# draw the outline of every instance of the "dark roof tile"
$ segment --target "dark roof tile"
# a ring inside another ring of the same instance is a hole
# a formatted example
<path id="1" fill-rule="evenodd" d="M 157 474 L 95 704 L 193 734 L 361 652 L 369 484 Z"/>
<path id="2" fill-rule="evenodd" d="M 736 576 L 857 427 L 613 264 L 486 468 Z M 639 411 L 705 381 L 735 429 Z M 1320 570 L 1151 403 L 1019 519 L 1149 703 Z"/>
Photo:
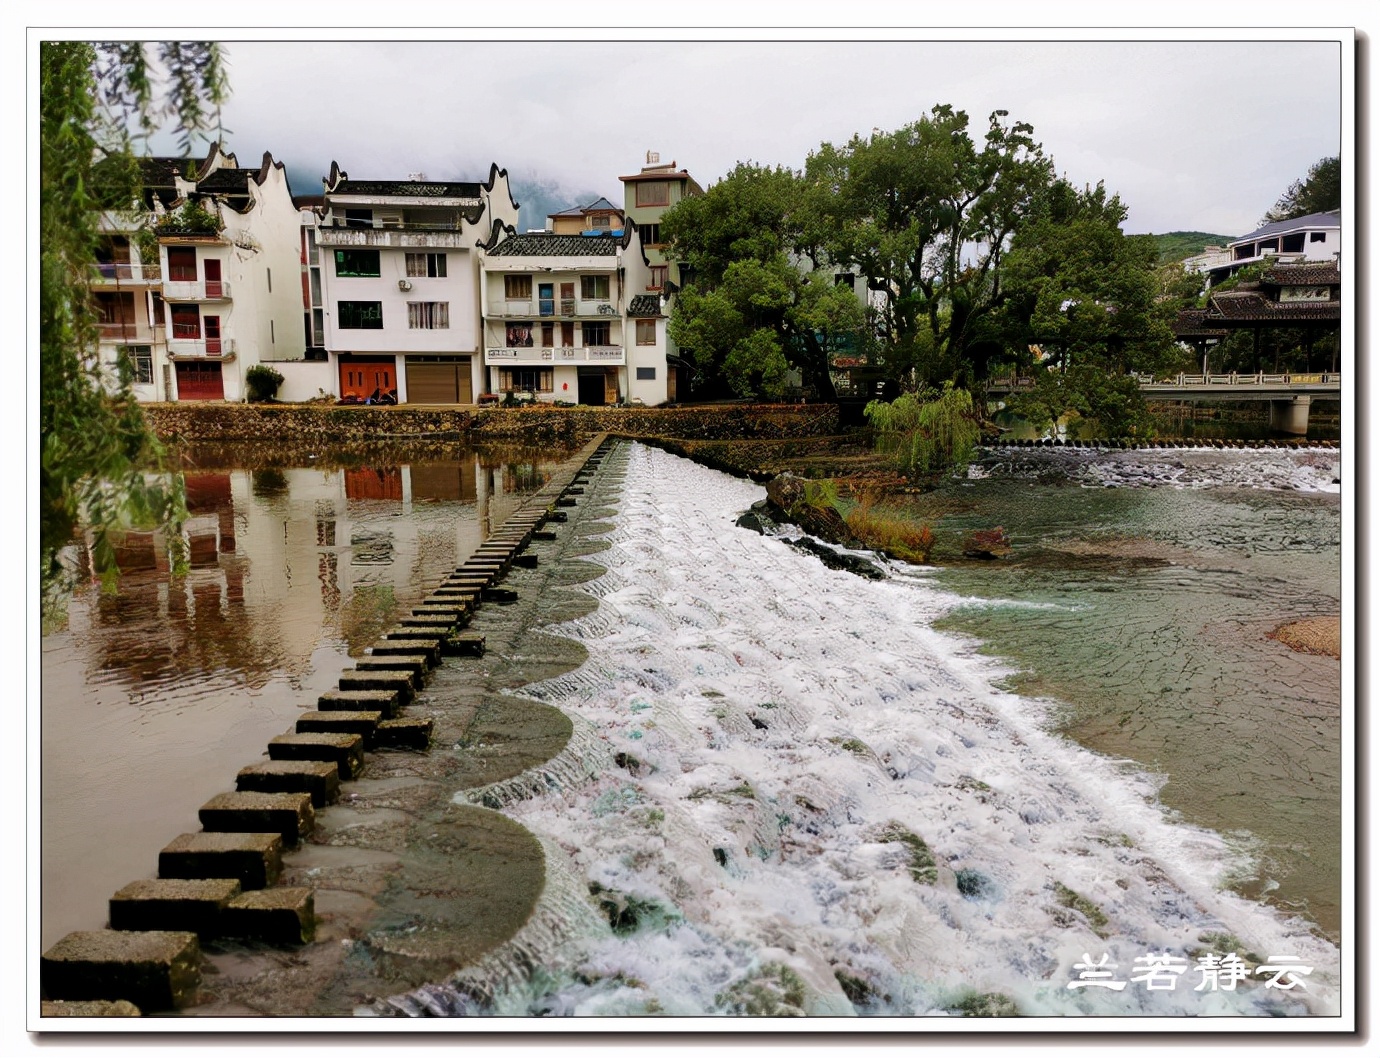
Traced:
<path id="1" fill-rule="evenodd" d="M 1277 265 L 1264 272 L 1261 277 L 1264 283 L 1280 286 L 1297 285 L 1320 286 L 1340 286 L 1341 280 L 1338 265 L 1326 263 L 1301 264 Z"/>
<path id="2" fill-rule="evenodd" d="M 358 195 L 427 198 L 479 198 L 481 194 L 481 185 L 477 183 L 414 181 L 368 181 L 343 179 L 328 193 L 336 195 Z"/>
<path id="3" fill-rule="evenodd" d="M 606 235 L 557 235 L 546 232 L 533 232 L 511 236 L 489 251 L 489 256 L 616 256 L 623 240 L 617 237 Z"/>
<path id="4" fill-rule="evenodd" d="M 1255 240 L 1273 235 L 1305 228 L 1340 227 L 1340 211 L 1330 211 L 1317 213 L 1282 221 L 1268 223 L 1252 232 L 1232 240 L 1232 244 L 1249 240 Z"/>
<path id="5" fill-rule="evenodd" d="M 628 305 L 628 315 L 632 317 L 653 318 L 662 316 L 659 296 L 654 294 L 643 294 L 630 297 Z"/>
<path id="6" fill-rule="evenodd" d="M 1270 300 L 1255 292 L 1229 292 L 1212 296 L 1204 321 L 1206 324 L 1263 321 L 1271 321 L 1279 325 L 1287 325 L 1293 322 L 1311 322 L 1340 320 L 1340 302 L 1315 302 L 1303 301 L 1281 302 Z"/>

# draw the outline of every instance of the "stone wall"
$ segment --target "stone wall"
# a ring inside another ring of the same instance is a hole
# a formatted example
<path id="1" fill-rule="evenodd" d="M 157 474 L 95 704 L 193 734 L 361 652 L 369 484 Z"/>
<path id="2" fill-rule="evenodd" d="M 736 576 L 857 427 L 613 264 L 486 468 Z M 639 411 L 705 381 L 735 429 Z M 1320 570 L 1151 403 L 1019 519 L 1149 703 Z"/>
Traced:
<path id="1" fill-rule="evenodd" d="M 158 436 L 166 441 L 306 441 L 319 444 L 396 439 L 456 438 L 476 442 L 499 440 L 570 442 L 602 432 L 634 437 L 657 436 L 705 440 L 807 437 L 834 434 L 838 427 L 838 408 L 832 405 L 724 405 L 659 408 L 544 407 L 467 409 L 444 408 L 266 404 L 165 403 L 144 405 L 145 416 Z"/>

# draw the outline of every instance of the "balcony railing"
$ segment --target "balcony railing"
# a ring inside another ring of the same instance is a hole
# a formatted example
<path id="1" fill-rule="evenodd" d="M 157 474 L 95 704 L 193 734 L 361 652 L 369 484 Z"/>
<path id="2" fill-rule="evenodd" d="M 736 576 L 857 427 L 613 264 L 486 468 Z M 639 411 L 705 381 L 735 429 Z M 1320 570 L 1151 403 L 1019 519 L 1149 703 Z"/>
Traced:
<path id="1" fill-rule="evenodd" d="M 625 351 L 619 346 L 545 347 L 535 346 L 531 347 L 489 347 L 485 353 L 485 363 L 505 365 L 556 364 L 570 364 L 593 363 L 608 365 L 622 365 L 625 361 Z"/>
<path id="2" fill-rule="evenodd" d="M 91 266 L 91 280 L 93 284 L 124 282 L 138 283 L 159 281 L 161 277 L 160 265 L 155 264 L 133 264 L 126 262 L 118 263 L 99 263 Z"/>
<path id="3" fill-rule="evenodd" d="M 503 314 L 507 317 L 524 318 L 549 318 L 557 316 L 572 318 L 580 317 L 599 318 L 618 318 L 621 314 L 621 306 L 608 298 L 596 299 L 570 298 L 538 298 L 532 299 L 505 299 L 501 302 Z"/>
<path id="4" fill-rule="evenodd" d="M 136 343 L 149 343 L 156 340 L 156 333 L 151 327 L 130 322 L 100 322 L 98 326 L 100 340 Z"/>
<path id="5" fill-rule="evenodd" d="M 451 227 L 436 227 L 409 225 L 403 228 L 363 228 L 323 227 L 318 230 L 317 241 L 319 246 L 327 248 L 339 247 L 420 248 L 441 248 L 468 249 L 472 247 L 473 235 L 467 245 L 463 232 Z"/>
<path id="6" fill-rule="evenodd" d="M 168 355 L 175 359 L 188 358 L 233 359 L 236 351 L 235 339 L 231 338 L 201 339 L 175 338 L 168 341 Z"/>
<path id="7" fill-rule="evenodd" d="M 231 293 L 229 281 L 169 281 L 164 283 L 162 294 L 164 301 L 217 301 L 230 299 Z"/>

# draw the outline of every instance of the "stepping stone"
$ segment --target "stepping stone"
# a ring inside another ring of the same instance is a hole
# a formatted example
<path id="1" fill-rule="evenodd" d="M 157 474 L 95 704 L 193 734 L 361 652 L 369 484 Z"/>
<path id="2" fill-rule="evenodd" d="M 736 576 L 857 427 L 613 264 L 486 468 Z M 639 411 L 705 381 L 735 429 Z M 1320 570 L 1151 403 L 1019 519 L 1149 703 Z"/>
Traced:
<path id="1" fill-rule="evenodd" d="M 254 940 L 276 945 L 297 945 L 311 942 L 315 936 L 314 890 L 303 887 L 277 887 L 241 894 L 230 901 L 222 916 L 222 935 L 239 939 Z"/>
<path id="2" fill-rule="evenodd" d="M 574 498 L 562 497 L 555 500 L 555 505 L 560 508 L 573 508 L 577 506 L 577 502 Z"/>
<path id="3" fill-rule="evenodd" d="M 42 995 L 47 999 L 127 1001 L 147 1012 L 170 1011 L 193 1003 L 200 980 L 200 950 L 196 934 L 188 931 L 125 931 L 101 930 L 69 933 L 42 955 L 40 971 Z"/>
<path id="4" fill-rule="evenodd" d="M 428 749 L 433 729 L 433 721 L 429 718 L 406 717 L 380 722 L 377 731 L 378 744 L 382 747 L 405 748 L 423 750 Z"/>
<path id="5" fill-rule="evenodd" d="M 294 845 L 314 828 L 315 820 L 311 797 L 305 793 L 265 793 L 245 791 L 234 791 L 217 795 L 203 805 L 197 813 L 204 830 L 224 832 L 275 832 L 281 835 L 285 844 Z"/>
<path id="6" fill-rule="evenodd" d="M 132 882 L 115 893 L 109 901 L 109 925 L 112 930 L 125 931 L 175 930 L 195 933 L 202 937 L 217 936 L 219 914 L 242 890 L 237 879 L 153 879 Z"/>
<path id="7" fill-rule="evenodd" d="M 404 629 L 413 630 L 423 633 L 434 633 L 444 635 L 461 626 L 459 621 L 435 617 L 411 615 L 400 618 L 399 623 Z"/>
<path id="8" fill-rule="evenodd" d="M 514 565 L 523 568 L 536 568 L 538 565 L 538 556 L 534 554 L 522 554 L 514 557 Z"/>
<path id="9" fill-rule="evenodd" d="M 424 654 L 415 655 L 390 655 L 378 658 L 367 656 L 358 659 L 355 666 L 357 671 L 384 670 L 409 670 L 419 678 L 431 667 L 428 659 Z M 438 641 L 444 654 L 444 643 L 449 629 L 437 631 Z"/>
<path id="10" fill-rule="evenodd" d="M 483 597 L 485 601 L 499 603 L 509 603 L 516 602 L 518 598 L 517 592 L 510 589 L 495 587 L 485 588 Z"/>
<path id="11" fill-rule="evenodd" d="M 316 711 L 304 713 L 298 717 L 295 727 L 298 734 L 315 733 L 352 734 L 361 736 L 365 750 L 373 747 L 375 730 L 383 715 L 376 711 Z M 424 659 L 417 660 L 424 665 Z M 321 762 L 329 766 L 330 762 Z"/>
<path id="12" fill-rule="evenodd" d="M 369 653 L 372 657 L 405 656 L 423 656 L 430 665 L 434 666 L 440 663 L 439 641 L 441 637 L 422 637 L 414 629 L 400 628 L 385 633 L 383 638 L 373 644 L 369 649 Z"/>
<path id="13" fill-rule="evenodd" d="M 236 878 L 244 890 L 259 889 L 275 884 L 281 872 L 283 841 L 278 833 L 250 833 L 200 832 L 182 834 L 159 852 L 158 873 L 161 878 L 197 879 L 202 878 Z"/>
<path id="14" fill-rule="evenodd" d="M 553 541 L 558 539 L 557 532 L 548 530 L 540 530 L 533 533 L 533 539 L 539 541 Z"/>
<path id="15" fill-rule="evenodd" d="M 408 670 L 396 670 L 362 671 L 347 668 L 341 675 L 338 682 L 342 691 L 358 691 L 373 690 L 392 691 L 397 697 L 400 704 L 410 701 L 416 686 L 415 676 Z"/>
<path id="16" fill-rule="evenodd" d="M 565 494 L 568 496 L 579 496 L 584 494 L 584 489 L 573 485 L 565 490 Z"/>
<path id="17" fill-rule="evenodd" d="M 553 522 L 562 523 L 566 523 L 568 520 L 568 514 L 564 511 L 555 511 L 550 516 L 549 520 Z M 573 500 L 571 504 L 573 507 Z"/>
<path id="18" fill-rule="evenodd" d="M 379 711 L 385 719 L 396 716 L 400 707 L 400 696 L 396 691 L 387 689 L 357 689 L 331 692 L 319 696 L 316 707 L 320 710 Z"/>
<path id="19" fill-rule="evenodd" d="M 472 656 L 477 657 L 484 655 L 486 648 L 486 641 L 483 635 L 475 633 L 466 633 L 448 637 L 443 644 L 443 652 L 450 655 Z"/>
<path id="20" fill-rule="evenodd" d="M 353 779 L 361 773 L 364 765 L 362 736 L 355 734 L 309 733 L 296 733 L 276 737 L 268 743 L 269 757 L 274 760 L 300 760 L 333 761 L 337 766 L 341 780 Z M 306 798 L 309 807 L 310 798 Z"/>
<path id="21" fill-rule="evenodd" d="M 311 796 L 314 809 L 335 801 L 339 793 L 339 767 L 332 761 L 270 761 L 246 766 L 237 775 L 236 785 L 238 790 L 269 793 L 290 793 L 305 792 Z M 337 714 L 327 712 L 303 714 L 328 716 Z M 381 712 L 371 714 L 382 717 Z M 340 715 L 356 715 L 349 712 Z"/>
<path id="22" fill-rule="evenodd" d="M 126 1000 L 108 1001 L 102 1000 L 80 1001 L 41 1001 L 40 1014 L 41 1018 L 72 1017 L 86 1018 L 93 1017 L 140 1017 L 141 1013 L 138 1007 Z"/>

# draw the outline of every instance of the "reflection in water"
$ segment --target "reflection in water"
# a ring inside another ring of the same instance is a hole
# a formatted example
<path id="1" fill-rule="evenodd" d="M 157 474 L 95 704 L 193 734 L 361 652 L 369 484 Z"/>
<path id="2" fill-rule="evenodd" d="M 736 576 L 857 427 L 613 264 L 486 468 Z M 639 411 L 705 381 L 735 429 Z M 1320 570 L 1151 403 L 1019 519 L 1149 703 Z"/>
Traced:
<path id="1" fill-rule="evenodd" d="M 433 446 L 415 459 L 400 449 L 378 464 L 340 453 L 304 454 L 295 466 L 255 466 L 277 452 L 241 451 L 242 466 L 227 466 L 216 452 L 196 452 L 185 458 L 198 469 L 186 474 L 190 568 L 185 577 L 172 576 L 167 543 L 158 533 L 129 534 L 119 553 L 123 573 L 117 594 L 102 594 L 91 580 L 69 600 L 67 627 L 44 637 L 42 670 L 43 804 L 42 943 L 46 947 L 70 930 L 101 927 L 109 895 L 131 880 L 154 876 L 158 850 L 181 831 L 197 829 L 196 810 L 207 798 L 233 787 L 235 771 L 261 757 L 268 739 L 289 729 L 297 713 L 335 685 L 341 671 L 483 540 L 528 493 L 546 483 L 546 461 L 564 459 L 564 452 L 486 452 Z"/>

